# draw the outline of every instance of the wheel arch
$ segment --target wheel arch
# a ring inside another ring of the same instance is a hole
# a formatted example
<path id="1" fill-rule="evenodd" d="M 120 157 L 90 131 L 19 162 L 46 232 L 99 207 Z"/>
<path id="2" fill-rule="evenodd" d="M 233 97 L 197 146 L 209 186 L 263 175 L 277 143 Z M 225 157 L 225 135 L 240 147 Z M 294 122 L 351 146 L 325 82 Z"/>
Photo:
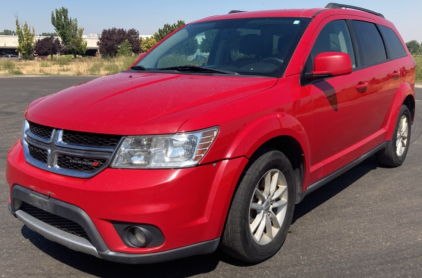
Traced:
<path id="1" fill-rule="evenodd" d="M 413 123 L 415 115 L 415 100 L 413 96 L 414 95 L 408 94 L 403 103 L 405 105 L 409 108 L 409 110 L 411 113 L 411 117 L 412 123 Z"/>
<path id="2" fill-rule="evenodd" d="M 402 105 L 407 105 L 411 113 L 412 119 L 412 124 L 415 114 L 415 94 L 411 87 L 409 83 L 405 82 L 402 84 L 397 92 L 391 107 L 390 110 L 385 127 L 387 131 L 385 140 L 387 141 L 392 139 L 395 127 L 396 121 Z"/>
<path id="3" fill-rule="evenodd" d="M 294 138 L 290 136 L 279 136 L 269 140 L 262 145 L 256 152 L 263 148 L 268 148 L 277 150 L 283 153 L 287 157 L 291 164 L 294 172 L 296 184 L 296 203 L 299 203 L 302 199 L 302 193 L 304 180 L 305 162 L 305 156 L 302 148 L 298 141 Z"/>
<path id="4" fill-rule="evenodd" d="M 297 204 L 303 199 L 305 195 L 303 192 L 305 177 L 305 164 L 306 166 L 304 151 L 299 141 L 294 137 L 287 135 L 280 135 L 271 138 L 264 142 L 254 150 L 254 152 L 249 156 L 249 160 L 241 170 L 241 173 L 233 189 L 224 218 L 221 223 L 219 234 L 222 234 L 226 225 L 228 214 L 232 206 L 234 198 L 245 173 L 259 157 L 270 150 L 277 150 L 283 153 L 288 159 L 292 165 L 295 177 L 296 185 L 296 198 L 295 203 Z"/>
<path id="5" fill-rule="evenodd" d="M 227 153 L 227 157 L 234 157 L 245 156 L 250 160 L 243 170 L 243 174 L 257 158 L 269 149 L 277 150 L 283 153 L 289 160 L 292 165 L 295 174 L 296 188 L 296 203 L 299 203 L 303 198 L 303 192 L 306 188 L 306 177 L 309 172 L 310 154 L 310 149 L 308 135 L 301 123 L 294 117 L 288 114 L 275 114 L 257 120 L 245 127 L 238 135 L 231 145 Z M 241 175 L 233 192 L 232 199 L 236 191 L 239 183 L 243 176 Z"/>

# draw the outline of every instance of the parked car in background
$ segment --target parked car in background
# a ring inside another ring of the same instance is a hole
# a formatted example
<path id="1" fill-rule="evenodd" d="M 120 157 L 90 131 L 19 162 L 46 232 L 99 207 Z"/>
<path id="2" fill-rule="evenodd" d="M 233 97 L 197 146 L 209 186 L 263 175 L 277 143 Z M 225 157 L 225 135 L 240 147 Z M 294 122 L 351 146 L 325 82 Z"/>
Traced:
<path id="1" fill-rule="evenodd" d="M 6 54 L 1 57 L 0 58 L 1 59 L 8 60 L 6 59 L 16 60 L 20 60 L 22 59 L 18 56 L 13 54 Z"/>
<path id="2" fill-rule="evenodd" d="M 225 15 L 210 17 L 188 24 L 169 36 L 144 55 L 127 71 L 93 80 L 34 101 L 26 110 L 22 136 L 8 152 L 6 177 L 10 186 L 9 211 L 32 230 L 69 248 L 112 261 L 126 263 L 151 263 L 213 252 L 219 246 L 230 255 L 246 262 L 255 263 L 268 259 L 280 249 L 287 236 L 295 207 L 308 194 L 375 154 L 380 164 L 389 167 L 399 167 L 404 161 L 410 145 L 411 128 L 415 114 L 415 63 L 395 27 L 379 13 L 357 7 L 331 3 L 324 8 L 249 12 L 233 11 Z"/>

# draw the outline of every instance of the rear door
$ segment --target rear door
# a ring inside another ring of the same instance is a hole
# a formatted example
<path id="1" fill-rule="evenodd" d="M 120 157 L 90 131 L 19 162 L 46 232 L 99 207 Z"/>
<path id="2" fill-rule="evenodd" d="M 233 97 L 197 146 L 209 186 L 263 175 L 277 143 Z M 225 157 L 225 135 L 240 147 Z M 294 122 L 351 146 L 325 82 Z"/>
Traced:
<path id="1" fill-rule="evenodd" d="M 383 142 L 385 137 L 385 132 L 384 128 L 386 118 L 394 96 L 398 89 L 400 84 L 400 72 L 397 62 L 387 52 L 386 45 L 380 31 L 380 27 L 371 22 L 355 20 L 350 21 L 356 39 L 356 43 L 359 54 L 360 63 L 362 67 L 357 73 L 359 77 L 359 88 L 363 102 L 361 113 L 365 121 L 361 124 L 362 134 L 367 142 L 363 147 L 362 152 L 364 153 L 368 152 Z"/>

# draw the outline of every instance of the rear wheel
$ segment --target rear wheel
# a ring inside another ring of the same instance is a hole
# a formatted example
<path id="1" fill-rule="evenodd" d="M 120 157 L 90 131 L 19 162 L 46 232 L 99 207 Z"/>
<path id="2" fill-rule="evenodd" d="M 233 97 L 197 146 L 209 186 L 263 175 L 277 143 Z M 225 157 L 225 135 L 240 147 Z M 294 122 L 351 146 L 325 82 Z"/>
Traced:
<path id="1" fill-rule="evenodd" d="M 409 147 L 410 143 L 411 129 L 411 117 L 410 112 L 407 106 L 403 105 L 401 108 L 397 121 L 395 128 L 394 134 L 392 139 L 389 143 L 386 149 L 381 151 L 376 154 L 377 159 L 380 164 L 391 167 L 397 167 L 401 165 L 404 161 L 406 157 Z"/>
<path id="2" fill-rule="evenodd" d="M 225 252 L 234 257 L 247 262 L 254 263 L 260 262 L 267 259 L 276 253 L 282 245 L 285 239 L 292 219 L 295 202 L 295 182 L 293 170 L 289 161 L 285 155 L 278 151 L 271 150 L 266 152 L 256 159 L 246 171 L 235 194 L 232 205 L 229 212 L 221 243 L 222 248 Z"/>

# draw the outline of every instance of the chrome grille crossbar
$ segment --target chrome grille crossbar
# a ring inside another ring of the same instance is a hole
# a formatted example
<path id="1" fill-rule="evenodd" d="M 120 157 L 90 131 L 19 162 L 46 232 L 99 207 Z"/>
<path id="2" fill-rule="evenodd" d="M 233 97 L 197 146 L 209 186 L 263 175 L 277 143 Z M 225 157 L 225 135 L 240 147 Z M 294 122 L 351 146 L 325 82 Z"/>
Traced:
<path id="1" fill-rule="evenodd" d="M 71 144 L 67 143 L 62 140 L 64 130 L 60 129 L 53 129 L 50 138 L 41 137 L 31 131 L 30 122 L 25 121 L 23 131 L 22 141 L 25 159 L 29 164 L 47 171 L 63 175 L 81 178 L 89 178 L 97 174 L 106 168 L 110 163 L 114 153 L 119 143 L 115 147 L 105 146 L 88 146 Z M 37 125 L 39 128 L 44 126 Z"/>

